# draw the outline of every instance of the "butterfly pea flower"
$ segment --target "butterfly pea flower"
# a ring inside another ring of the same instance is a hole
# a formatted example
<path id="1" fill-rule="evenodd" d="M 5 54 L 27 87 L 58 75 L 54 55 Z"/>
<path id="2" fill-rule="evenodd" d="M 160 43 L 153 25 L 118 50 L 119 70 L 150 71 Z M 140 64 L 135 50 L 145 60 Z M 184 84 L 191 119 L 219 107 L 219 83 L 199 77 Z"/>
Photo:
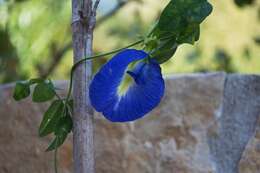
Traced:
<path id="1" fill-rule="evenodd" d="M 111 60 L 104 64 L 94 77 L 90 85 L 89 94 L 90 100 L 92 105 L 97 111 L 102 113 L 107 119 L 113 122 L 126 122 L 133 121 L 142 117 L 153 109 L 159 104 L 164 93 L 165 87 L 164 80 L 163 80 L 160 67 L 156 60 L 151 59 L 147 53 L 141 50 L 129 49 L 125 49 L 114 56 Z M 122 83 L 124 83 L 128 76 L 130 79 L 130 83 L 126 83 L 124 87 L 122 87 Z M 126 88 L 123 90 L 120 93 L 120 88 Z"/>

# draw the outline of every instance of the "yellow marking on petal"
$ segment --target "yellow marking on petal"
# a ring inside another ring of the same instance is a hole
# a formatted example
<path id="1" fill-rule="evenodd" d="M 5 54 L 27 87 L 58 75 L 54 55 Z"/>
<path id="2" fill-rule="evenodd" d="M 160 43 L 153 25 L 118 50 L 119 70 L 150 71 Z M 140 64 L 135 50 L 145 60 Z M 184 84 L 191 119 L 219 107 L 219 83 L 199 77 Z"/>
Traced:
<path id="1" fill-rule="evenodd" d="M 121 96 L 125 94 L 129 88 L 134 82 L 133 78 L 131 77 L 129 76 L 131 75 L 125 74 L 121 83 L 118 88 L 117 93 L 120 97 Z"/>
<path id="2" fill-rule="evenodd" d="M 126 72 L 128 70 L 132 71 L 130 70 L 133 69 L 136 64 L 136 62 L 133 62 L 129 64 L 127 70 L 126 70 L 122 80 L 122 81 L 118 87 L 117 92 L 118 95 L 121 96 L 125 94 L 130 86 L 134 83 L 134 79 L 129 75 Z"/>

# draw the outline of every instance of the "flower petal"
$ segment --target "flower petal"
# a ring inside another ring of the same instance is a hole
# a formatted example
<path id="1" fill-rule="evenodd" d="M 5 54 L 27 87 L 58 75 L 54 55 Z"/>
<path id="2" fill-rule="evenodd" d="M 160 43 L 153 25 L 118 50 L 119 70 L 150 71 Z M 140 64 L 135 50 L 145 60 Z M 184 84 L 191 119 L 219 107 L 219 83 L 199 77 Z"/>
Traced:
<path id="1" fill-rule="evenodd" d="M 165 87 L 163 77 L 162 79 L 161 69 L 157 62 L 150 60 L 146 63 L 144 62 L 140 62 L 136 65 L 132 71 L 127 71 L 128 74 L 133 78 L 135 82 L 130 86 L 125 94 L 120 96 L 117 91 L 120 84 L 124 76 L 128 66 L 131 62 L 147 58 L 148 54 L 143 51 L 131 49 L 127 49 L 114 56 L 111 60 L 101 67 L 100 71 L 96 74 L 90 85 L 90 90 L 89 94 L 91 103 L 98 112 L 102 112 L 105 117 L 109 120 L 113 122 L 126 122 L 135 120 L 142 117 L 151 110 L 158 105 L 164 93 L 164 89 Z"/>

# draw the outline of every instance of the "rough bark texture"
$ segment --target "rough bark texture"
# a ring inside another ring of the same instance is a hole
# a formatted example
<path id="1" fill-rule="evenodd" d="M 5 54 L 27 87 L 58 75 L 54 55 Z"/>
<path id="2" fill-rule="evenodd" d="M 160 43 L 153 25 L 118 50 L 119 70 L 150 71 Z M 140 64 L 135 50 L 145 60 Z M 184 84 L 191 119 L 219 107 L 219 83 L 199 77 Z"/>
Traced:
<path id="1" fill-rule="evenodd" d="M 133 123 L 110 123 L 99 114 L 95 112 L 95 145 L 96 173 L 239 173 L 259 173 L 260 167 L 260 125 L 259 120 L 260 110 L 260 76 L 250 75 L 228 75 L 223 73 L 215 74 L 190 74 L 178 76 L 173 76 L 166 78 L 166 91 L 161 104 L 144 118 Z M 53 154 L 44 152 L 52 136 L 40 139 L 36 133 L 43 113 L 48 105 L 32 103 L 30 98 L 20 102 L 16 102 L 11 98 L 13 85 L 5 85 L 0 88 L 0 173 L 48 173 L 53 172 Z M 60 173 L 72 173 L 72 140 L 71 135 L 59 152 Z M 56 83 L 58 88 L 66 88 L 67 83 Z"/>
<path id="2" fill-rule="evenodd" d="M 90 81 L 91 77 L 92 67 L 91 61 L 87 61 L 89 62 L 83 63 L 77 67 L 74 74 L 73 83 L 73 98 L 74 102 L 73 125 L 73 147 L 74 169 L 74 173 L 94 173 L 94 168 L 95 164 L 94 157 L 94 127 L 93 110 L 90 104 L 88 93 L 88 88 Z M 74 63 L 85 57 L 92 55 L 92 48 L 93 32 L 95 24 L 95 16 L 92 9 L 92 0 L 72 0 L 72 23 L 73 41 Z"/>

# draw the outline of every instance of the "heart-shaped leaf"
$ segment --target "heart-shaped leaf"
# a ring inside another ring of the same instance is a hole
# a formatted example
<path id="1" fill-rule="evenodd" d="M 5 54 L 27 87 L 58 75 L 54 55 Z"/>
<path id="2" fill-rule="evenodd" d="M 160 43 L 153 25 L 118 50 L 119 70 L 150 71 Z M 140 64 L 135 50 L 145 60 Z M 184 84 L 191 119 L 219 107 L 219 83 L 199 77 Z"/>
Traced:
<path id="1" fill-rule="evenodd" d="M 41 122 L 39 129 L 39 136 L 42 137 L 47 135 L 55 131 L 55 127 L 56 127 L 59 121 L 59 120 L 63 115 L 65 111 L 64 110 L 64 103 L 60 100 L 55 100 L 50 106 L 46 112 L 45 113 Z"/>
<path id="2" fill-rule="evenodd" d="M 33 94 L 32 100 L 35 102 L 43 102 L 53 99 L 53 98 L 55 95 L 55 90 L 53 84 L 51 82 L 45 83 L 47 82 L 41 82 L 43 83 L 38 83 L 35 87 Z"/>
<path id="3" fill-rule="evenodd" d="M 17 101 L 18 101 L 27 97 L 30 95 L 30 86 L 26 81 L 25 83 L 21 82 L 17 82 L 15 87 L 14 90 L 13 98 Z"/>
<path id="4" fill-rule="evenodd" d="M 71 117 L 69 115 L 65 115 L 67 116 L 61 118 L 56 126 L 55 131 L 55 138 L 48 147 L 46 151 L 51 151 L 57 148 L 63 144 L 66 139 L 67 135 L 71 132 L 73 124 L 72 121 Z"/>
<path id="5" fill-rule="evenodd" d="M 166 62 L 168 60 L 175 54 L 177 48 L 180 44 L 187 43 L 192 44 L 199 39 L 200 33 L 200 25 L 203 20 L 212 12 L 212 6 L 205 0 L 171 0 L 165 8 L 162 13 L 159 20 L 149 36 L 156 37 L 159 41 L 158 46 L 154 48 L 152 58 L 155 58 L 160 63 Z M 145 48 L 150 51 L 149 47 L 153 47 L 148 43 Z M 166 41 L 161 39 L 167 37 Z"/>

